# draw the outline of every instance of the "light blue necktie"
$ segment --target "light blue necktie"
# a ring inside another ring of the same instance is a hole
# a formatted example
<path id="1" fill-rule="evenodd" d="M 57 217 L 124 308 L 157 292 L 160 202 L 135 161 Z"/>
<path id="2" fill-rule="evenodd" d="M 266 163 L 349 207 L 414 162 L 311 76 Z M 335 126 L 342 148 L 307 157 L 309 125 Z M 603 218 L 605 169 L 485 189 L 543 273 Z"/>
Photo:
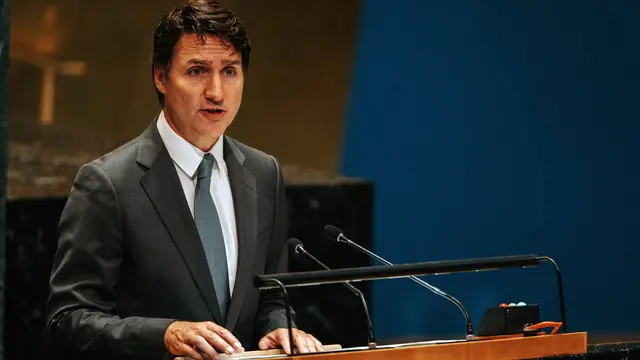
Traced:
<path id="1" fill-rule="evenodd" d="M 227 260 L 224 239 L 221 224 L 215 204 L 211 195 L 211 177 L 213 164 L 215 159 L 213 155 L 207 153 L 200 164 L 197 171 L 197 180 L 195 192 L 194 209 L 194 216 L 195 222 L 205 253 L 212 278 L 221 313 L 224 320 L 226 317 L 230 295 Z"/>

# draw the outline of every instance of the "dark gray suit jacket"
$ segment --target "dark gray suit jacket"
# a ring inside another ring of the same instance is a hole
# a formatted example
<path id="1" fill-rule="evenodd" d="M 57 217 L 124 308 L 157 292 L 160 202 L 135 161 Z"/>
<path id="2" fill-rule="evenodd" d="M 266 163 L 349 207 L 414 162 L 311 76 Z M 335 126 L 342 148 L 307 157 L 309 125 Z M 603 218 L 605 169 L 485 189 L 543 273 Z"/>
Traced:
<path id="1" fill-rule="evenodd" d="M 238 267 L 235 285 L 226 320 L 221 318 L 212 281 L 196 227 L 189 209 L 174 165 L 159 135 L 154 121 L 142 135 L 108 154 L 81 167 L 75 180 L 59 224 L 59 241 L 51 275 L 45 336 L 52 349 L 66 358 L 161 359 L 167 355 L 163 341 L 165 331 L 172 321 L 213 321 L 232 331 L 246 349 L 255 349 L 260 338 L 269 331 L 286 326 L 284 302 L 278 292 L 259 292 L 252 284 L 254 275 L 287 271 L 287 252 L 285 246 L 288 234 L 285 190 L 278 162 L 272 157 L 228 137 L 224 137 L 224 156 L 228 169 L 234 202 L 238 237 Z"/>

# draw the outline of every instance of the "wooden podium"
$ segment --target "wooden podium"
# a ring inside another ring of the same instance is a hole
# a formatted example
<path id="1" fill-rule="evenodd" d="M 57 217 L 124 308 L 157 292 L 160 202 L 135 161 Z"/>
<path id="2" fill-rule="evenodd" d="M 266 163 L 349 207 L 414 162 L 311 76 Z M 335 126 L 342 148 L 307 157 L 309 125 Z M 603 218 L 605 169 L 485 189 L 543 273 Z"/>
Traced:
<path id="1" fill-rule="evenodd" d="M 221 358 L 232 359 L 268 359 L 285 358 L 299 360 L 309 359 L 328 360 L 371 360 L 394 359 L 420 360 L 424 359 L 453 360 L 503 360 L 541 358 L 549 356 L 581 354 L 587 352 L 587 332 L 574 333 L 547 335 L 541 335 L 526 337 L 510 337 L 482 340 L 461 341 L 442 343 L 414 343 L 399 345 L 388 345 L 382 346 L 378 349 L 338 349 L 334 346 L 330 346 L 325 352 L 312 354 L 289 356 L 284 355 L 280 350 L 256 351 Z"/>
<path id="2" fill-rule="evenodd" d="M 550 257 L 528 254 L 522 255 L 424 262 L 411 264 L 376 266 L 281 274 L 255 275 L 254 285 L 261 290 L 294 286 L 302 286 L 353 281 L 363 281 L 435 274 L 538 266 L 543 262 L 551 262 L 556 269 L 562 321 L 539 321 L 538 305 L 512 306 L 501 306 L 490 308 L 479 325 L 485 324 L 489 331 L 478 331 L 482 334 L 515 334 L 509 335 L 461 340 L 384 345 L 374 349 L 364 348 L 351 348 L 333 350 L 327 349 L 321 353 L 303 354 L 291 356 L 279 354 L 260 356 L 256 354 L 255 358 L 289 358 L 297 360 L 309 359 L 328 360 L 428 359 L 475 360 L 528 359 L 564 355 L 584 354 L 587 350 L 587 336 L 586 332 L 574 333 L 555 333 L 561 326 L 566 323 L 560 271 L 555 262 Z M 342 234 L 340 229 L 327 225 L 327 230 L 335 241 L 345 242 L 356 245 Z M 463 306 L 458 306 L 466 313 L 468 334 L 474 334 L 471 321 Z M 555 329 L 549 334 L 536 331 L 550 326 Z M 520 315 L 506 316 L 515 313 Z"/>

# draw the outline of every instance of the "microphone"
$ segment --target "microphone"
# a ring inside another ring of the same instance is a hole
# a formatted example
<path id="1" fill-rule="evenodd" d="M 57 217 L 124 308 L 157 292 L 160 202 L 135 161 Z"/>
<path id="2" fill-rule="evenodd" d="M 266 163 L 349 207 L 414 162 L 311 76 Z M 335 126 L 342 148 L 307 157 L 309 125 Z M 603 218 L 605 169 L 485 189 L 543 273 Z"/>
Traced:
<path id="1" fill-rule="evenodd" d="M 470 316 L 467 310 L 459 300 L 441 290 L 414 276 L 408 277 L 415 282 L 428 289 L 434 293 L 454 303 L 462 312 L 466 321 L 466 339 L 471 340 L 475 338 L 474 333 L 473 324 Z M 327 225 L 324 229 L 328 239 L 341 243 L 345 243 L 353 247 L 380 262 L 386 265 L 393 265 L 392 263 L 375 254 L 347 238 L 341 229 L 332 225 Z"/>
<path id="2" fill-rule="evenodd" d="M 372 349 L 376 348 L 376 342 L 373 330 L 373 328 L 366 300 L 362 292 L 348 282 L 342 282 L 347 288 L 360 298 L 364 309 L 367 322 L 368 332 L 368 338 L 369 348 Z M 308 252 L 304 247 L 303 242 L 296 238 L 290 238 L 287 242 L 287 244 L 291 250 L 295 253 L 299 255 L 305 255 L 322 267 L 327 270 L 332 270 L 323 263 Z"/>

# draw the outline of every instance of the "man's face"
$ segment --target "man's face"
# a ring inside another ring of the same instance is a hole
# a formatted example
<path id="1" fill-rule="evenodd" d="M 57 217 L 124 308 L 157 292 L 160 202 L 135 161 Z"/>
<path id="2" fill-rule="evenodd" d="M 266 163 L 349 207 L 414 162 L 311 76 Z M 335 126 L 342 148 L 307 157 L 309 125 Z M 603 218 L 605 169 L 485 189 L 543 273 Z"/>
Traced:
<path id="1" fill-rule="evenodd" d="M 159 91 L 164 94 L 164 110 L 167 120 L 174 130 L 188 141 L 204 151 L 208 151 L 218 137 L 223 134 L 234 119 L 241 105 L 244 80 L 240 55 L 232 46 L 226 47 L 218 37 L 206 36 L 204 45 L 195 34 L 184 34 L 176 44 L 168 72 L 163 69 L 154 68 L 154 80 Z"/>

